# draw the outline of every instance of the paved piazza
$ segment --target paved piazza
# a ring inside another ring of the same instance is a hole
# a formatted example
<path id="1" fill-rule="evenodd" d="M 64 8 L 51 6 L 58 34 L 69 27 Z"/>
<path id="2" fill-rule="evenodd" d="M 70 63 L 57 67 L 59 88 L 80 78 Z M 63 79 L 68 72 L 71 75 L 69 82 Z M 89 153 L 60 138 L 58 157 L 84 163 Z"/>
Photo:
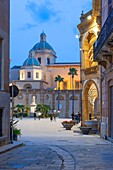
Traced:
<path id="1" fill-rule="evenodd" d="M 105 140 L 100 139 L 99 135 L 82 135 L 79 129 L 80 124 L 73 127 L 71 131 L 70 130 L 66 130 L 62 127 L 61 123 L 63 119 L 55 119 L 57 120 L 52 122 L 48 119 L 35 120 L 32 118 L 24 118 L 18 122 L 18 127 L 22 129 L 22 134 L 19 139 L 24 145 L 22 146 L 2 154 L 0 154 L 0 170 L 14 170 L 18 169 L 27 170 L 113 170 L 113 144 Z"/>

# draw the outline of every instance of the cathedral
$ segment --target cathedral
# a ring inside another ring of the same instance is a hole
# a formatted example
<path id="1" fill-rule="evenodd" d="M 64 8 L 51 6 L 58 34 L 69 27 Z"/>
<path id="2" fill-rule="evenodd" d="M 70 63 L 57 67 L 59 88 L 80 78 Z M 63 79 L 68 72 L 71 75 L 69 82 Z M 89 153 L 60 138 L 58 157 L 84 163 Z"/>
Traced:
<path id="1" fill-rule="evenodd" d="M 74 62 L 70 62 L 66 63 L 66 62 L 61 63 L 56 61 L 57 58 L 56 53 L 52 47 L 46 40 L 46 35 L 43 31 L 40 35 L 40 41 L 33 46 L 34 47 L 30 49 L 29 53 L 28 58 L 24 61 L 22 66 L 13 66 L 11 69 L 11 82 L 18 87 L 19 91 L 19 92 L 18 96 L 14 98 L 14 106 L 18 105 L 16 104 L 21 104 L 27 106 L 31 106 L 33 99 L 35 99 L 36 106 L 38 104 L 45 104 L 50 106 L 51 107 L 51 111 L 59 112 L 59 117 L 71 117 L 72 112 L 72 108 L 73 98 L 74 97 L 74 109 L 74 113 L 79 112 L 81 112 L 81 94 L 80 73 L 80 63 Z M 77 75 L 74 76 L 74 83 L 72 83 L 72 79 L 71 75 L 68 74 L 70 68 L 75 68 L 77 71 Z M 59 75 L 64 79 L 61 83 L 60 81 L 60 88 L 58 85 L 58 82 L 55 82 L 55 78 Z M 60 95 L 59 108 L 58 107 L 58 88 L 59 87 L 60 91 Z M 73 89 L 74 91 L 74 95 L 73 97 Z"/>

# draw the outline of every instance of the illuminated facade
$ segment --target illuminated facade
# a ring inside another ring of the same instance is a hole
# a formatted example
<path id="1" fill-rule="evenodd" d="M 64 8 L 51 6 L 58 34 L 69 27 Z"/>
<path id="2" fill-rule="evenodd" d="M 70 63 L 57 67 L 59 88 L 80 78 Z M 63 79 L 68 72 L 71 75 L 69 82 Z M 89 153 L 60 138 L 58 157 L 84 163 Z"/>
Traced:
<path id="1" fill-rule="evenodd" d="M 101 96 L 100 85 L 101 79 L 100 81 L 101 75 L 100 76 L 101 66 L 98 65 L 98 62 L 95 62 L 94 59 L 93 49 L 93 45 L 97 38 L 100 30 L 101 22 L 100 18 L 101 4 L 101 0 L 93 0 L 92 6 L 92 10 L 84 14 L 83 11 L 80 18 L 81 22 L 78 26 L 78 27 L 80 34 L 80 45 L 81 69 L 81 73 L 82 93 L 82 118 L 83 122 L 87 120 L 96 119 L 100 122 L 101 118 Z"/>
<path id="2" fill-rule="evenodd" d="M 100 33 L 96 42 L 95 41 L 94 50 L 94 55 L 95 59 L 102 67 L 102 74 L 101 78 L 102 88 L 102 115 L 101 132 L 101 136 L 105 138 L 113 139 L 113 0 L 102 0 L 102 6 L 101 4 L 102 12 L 101 10 L 102 21 L 102 25 Z"/>
<path id="3" fill-rule="evenodd" d="M 44 32 L 40 34 L 40 42 L 34 45 L 34 47 L 29 51 L 29 55 L 27 59 L 24 61 L 23 66 L 17 67 L 19 66 L 14 66 L 11 70 L 11 81 L 13 81 L 15 85 L 17 85 L 19 89 L 19 94 L 14 100 L 15 105 L 19 104 L 23 104 L 29 107 L 32 101 L 32 97 L 35 96 L 36 100 L 36 104 L 46 104 L 51 106 L 52 110 L 54 110 L 58 111 L 58 84 L 59 83 L 55 82 L 55 78 L 58 74 L 59 75 L 64 78 L 64 81 L 60 83 L 60 113 L 59 117 L 71 117 L 72 111 L 72 79 L 70 75 L 68 75 L 69 69 L 70 68 L 75 68 L 79 71 L 77 71 L 78 75 L 74 77 L 74 112 L 81 112 L 80 101 L 81 103 L 80 94 L 81 96 L 80 75 L 80 64 L 75 62 L 76 63 L 57 63 L 56 61 L 56 57 L 57 59 L 56 53 L 49 43 L 47 43 L 46 39 L 46 35 Z"/>

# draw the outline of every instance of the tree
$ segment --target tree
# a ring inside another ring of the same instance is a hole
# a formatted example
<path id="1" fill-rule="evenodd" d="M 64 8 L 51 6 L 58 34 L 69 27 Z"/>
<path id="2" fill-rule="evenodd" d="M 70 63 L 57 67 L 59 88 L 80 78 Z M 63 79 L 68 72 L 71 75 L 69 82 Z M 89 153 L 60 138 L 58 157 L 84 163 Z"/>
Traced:
<path id="1" fill-rule="evenodd" d="M 63 82 L 64 78 L 63 78 L 59 75 L 58 74 L 55 78 L 55 82 L 58 82 L 58 112 L 60 109 L 60 83 Z"/>
<path id="2" fill-rule="evenodd" d="M 18 118 L 18 116 L 22 118 L 22 116 L 25 117 L 29 115 L 30 111 L 30 107 L 29 106 L 21 105 L 23 104 L 18 104 L 14 107 L 14 111 L 16 115 L 14 116 L 17 116 Z"/>
<path id="3" fill-rule="evenodd" d="M 18 112 L 21 113 L 19 112 L 24 112 L 25 106 L 26 105 L 18 104 L 16 106 Z"/>
<path id="4" fill-rule="evenodd" d="M 74 114 L 74 76 L 79 74 L 77 74 L 77 69 L 75 68 L 70 68 L 68 74 L 69 75 L 71 75 L 72 79 L 72 114 Z"/>
<path id="5" fill-rule="evenodd" d="M 36 111 L 37 112 L 41 112 L 42 113 L 41 117 L 48 117 L 48 113 L 51 109 L 52 108 L 48 105 L 42 104 L 37 104 L 35 112 Z"/>

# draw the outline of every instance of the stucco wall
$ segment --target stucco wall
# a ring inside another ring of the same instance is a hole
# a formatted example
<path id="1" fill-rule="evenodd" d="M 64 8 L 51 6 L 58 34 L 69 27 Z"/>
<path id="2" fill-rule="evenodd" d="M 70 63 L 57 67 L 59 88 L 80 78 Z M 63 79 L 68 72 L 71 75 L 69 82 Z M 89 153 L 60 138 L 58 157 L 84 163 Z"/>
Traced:
<path id="1" fill-rule="evenodd" d="M 76 65 L 70 66 L 71 65 L 67 66 L 68 65 L 62 66 L 64 65 L 60 66 L 61 65 L 57 66 L 48 66 L 49 71 L 50 70 L 52 74 L 50 75 L 52 76 L 51 83 L 52 87 L 57 87 L 57 83 L 55 82 L 55 78 L 58 74 L 59 75 L 64 78 L 64 82 L 67 82 L 67 89 L 70 89 L 68 90 L 72 89 L 72 79 L 70 75 L 68 75 L 69 69 L 70 68 L 76 68 L 78 70 L 77 73 L 79 75 L 75 76 L 77 75 L 74 76 L 74 81 L 80 82 L 80 65 Z M 62 91 L 63 89 L 63 85 L 61 82 L 61 87 L 60 87 Z"/>
<path id="2" fill-rule="evenodd" d="M 6 144 L 10 142 L 9 139 L 10 121 L 10 104 L 9 87 L 9 22 L 10 22 L 9 18 L 10 0 L 4 0 L 6 1 L 0 0 L 0 37 L 2 40 L 2 73 L 2 91 L 0 91 L 0 108 L 3 109 L 2 118 L 2 129 L 3 137 L 5 137 L 5 139 L 4 140 L 1 136 L 0 139 L 0 145 L 2 145 Z"/>

